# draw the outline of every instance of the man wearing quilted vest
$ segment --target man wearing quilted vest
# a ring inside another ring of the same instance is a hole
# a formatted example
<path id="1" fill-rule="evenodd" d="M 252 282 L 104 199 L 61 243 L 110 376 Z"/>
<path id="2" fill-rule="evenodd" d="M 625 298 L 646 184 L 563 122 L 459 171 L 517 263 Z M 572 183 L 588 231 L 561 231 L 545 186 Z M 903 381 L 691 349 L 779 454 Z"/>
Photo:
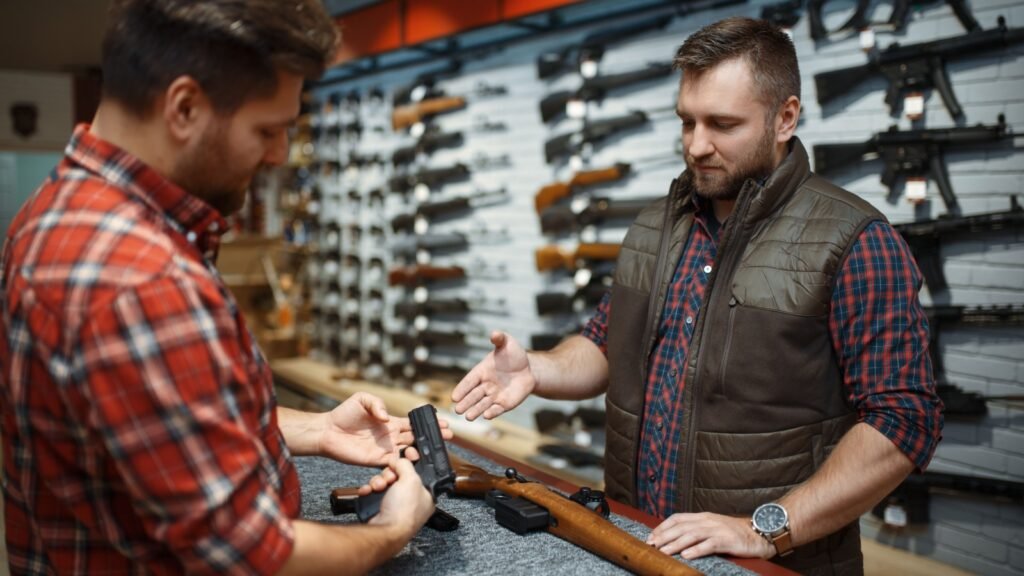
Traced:
<path id="1" fill-rule="evenodd" d="M 912 472 L 925 469 L 940 437 L 942 417 L 928 353 L 928 327 L 918 296 L 922 276 L 902 239 L 873 206 L 811 173 L 806 150 L 794 133 L 800 114 L 800 78 L 794 46 L 785 34 L 762 20 L 730 18 L 706 27 L 689 37 L 676 53 L 675 65 L 683 72 L 677 110 L 681 120 L 686 171 L 673 182 L 667 196 L 645 209 L 626 233 L 612 286 L 581 335 L 568 338 L 550 352 L 528 352 L 505 332 L 492 333 L 493 351 L 468 373 L 453 393 L 457 411 L 470 419 L 497 417 L 533 394 L 552 399 L 583 399 L 606 393 L 607 439 L 605 474 L 607 495 L 665 519 L 647 539 L 661 550 L 690 559 L 710 554 L 760 557 L 807 574 L 862 574 L 858 519 Z"/>

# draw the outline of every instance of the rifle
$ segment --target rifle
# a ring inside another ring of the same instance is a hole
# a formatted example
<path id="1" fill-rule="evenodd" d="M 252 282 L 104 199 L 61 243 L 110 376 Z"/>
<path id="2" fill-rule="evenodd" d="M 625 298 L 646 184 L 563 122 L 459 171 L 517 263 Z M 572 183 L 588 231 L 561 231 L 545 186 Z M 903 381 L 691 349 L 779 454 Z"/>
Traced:
<path id="1" fill-rule="evenodd" d="M 931 220 L 898 224 L 892 225 L 906 241 L 920 268 L 930 292 L 934 295 L 949 289 L 943 271 L 940 254 L 940 246 L 942 241 L 950 236 L 983 232 L 1021 229 L 1024 225 L 1024 210 L 1019 204 L 1016 196 L 1011 196 L 1011 208 L 1007 211 L 955 217 L 945 217 Z"/>
<path id="2" fill-rule="evenodd" d="M 435 83 L 440 79 L 453 77 L 460 73 L 462 68 L 462 62 L 457 60 L 451 60 L 445 66 L 419 74 L 410 84 L 395 89 L 393 93 L 393 106 L 397 107 L 417 101 L 445 95 L 443 91 L 435 88 Z"/>
<path id="3" fill-rule="evenodd" d="M 647 197 L 619 200 L 615 200 L 605 197 L 591 198 L 582 209 L 576 210 L 569 206 L 550 206 L 541 213 L 540 220 L 542 233 L 551 234 L 573 231 L 614 219 L 634 218 L 646 207 L 658 199 L 658 197 Z"/>
<path id="4" fill-rule="evenodd" d="M 991 142 L 1016 137 L 1008 130 L 1004 117 L 1000 114 L 998 123 L 990 126 L 979 124 L 975 126 L 899 131 L 895 125 L 885 132 L 879 132 L 863 143 L 816 144 L 813 148 L 816 172 L 823 175 L 832 174 L 852 165 L 859 164 L 866 154 L 876 154 L 885 164 L 881 177 L 881 182 L 891 190 L 898 177 L 927 177 L 935 180 L 948 212 L 951 216 L 959 216 L 961 211 L 951 186 L 943 156 L 947 149 L 955 149 L 979 143 Z"/>
<path id="5" fill-rule="evenodd" d="M 559 269 L 566 269 L 572 271 L 584 266 L 586 261 L 615 261 L 618 257 L 621 245 L 617 243 L 582 243 L 574 250 L 567 250 L 556 245 L 550 245 L 539 248 L 535 251 L 536 267 L 538 271 L 549 271 Z"/>
<path id="6" fill-rule="evenodd" d="M 569 155 L 585 143 L 596 143 L 616 133 L 648 123 L 648 116 L 643 112 L 637 110 L 625 115 L 587 123 L 581 131 L 562 134 L 549 139 L 545 144 L 545 158 L 547 163 L 551 163 L 558 158 Z"/>
<path id="7" fill-rule="evenodd" d="M 660 15 L 655 17 L 620 26 L 597 31 L 586 36 L 580 44 L 567 46 L 557 51 L 546 52 L 539 55 L 536 60 L 538 79 L 551 78 L 573 69 L 577 69 L 583 61 L 600 61 L 608 44 L 616 42 L 653 30 L 663 29 L 672 19 L 673 15 Z"/>
<path id="8" fill-rule="evenodd" d="M 435 502 L 439 495 L 452 492 L 455 486 L 456 474 L 451 465 L 437 418 L 435 408 L 428 403 L 409 412 L 408 416 L 414 439 L 412 446 L 416 448 L 420 458 L 414 463 L 414 467 L 424 486 L 430 493 Z M 360 497 L 356 490 L 348 488 L 333 489 L 330 495 L 330 505 L 333 514 L 355 513 L 360 521 L 365 523 L 378 513 L 386 492 L 376 492 Z M 436 509 L 434 514 L 428 522 L 428 526 L 441 530 L 452 530 L 458 526 L 458 521 L 449 515 Z M 439 521 L 448 522 L 442 527 L 437 526 Z M 440 516 L 439 520 L 433 517 Z"/>
<path id="9" fill-rule="evenodd" d="M 397 256 L 415 256 L 419 251 L 433 252 L 465 250 L 473 243 L 490 243 L 508 241 L 508 235 L 503 231 L 498 231 L 483 229 L 469 233 L 458 232 L 412 235 L 396 240 L 392 245 L 392 253 Z"/>
<path id="10" fill-rule="evenodd" d="M 429 129 L 412 145 L 396 149 L 392 155 L 392 163 L 395 167 L 413 162 L 420 153 L 431 154 L 435 151 L 441 149 L 461 146 L 464 141 L 463 133 L 458 131 L 445 133 L 436 128 Z"/>
<path id="11" fill-rule="evenodd" d="M 393 130 L 397 131 L 411 126 L 433 116 L 464 109 L 467 104 L 466 98 L 459 96 L 443 96 L 424 100 L 420 102 L 396 107 L 392 113 L 392 122 Z"/>
<path id="12" fill-rule="evenodd" d="M 489 349 L 494 348 L 485 330 L 477 329 L 473 332 L 468 329 L 464 330 L 438 330 L 429 328 L 421 330 L 414 330 L 410 332 L 392 333 L 390 335 L 393 345 L 408 348 L 414 348 L 438 346 L 462 346 Z"/>
<path id="13" fill-rule="evenodd" d="M 601 300 L 609 287 L 601 283 L 593 283 L 578 289 L 573 295 L 560 292 L 547 292 L 537 294 L 535 298 L 538 315 L 567 314 L 580 312 L 589 307 L 596 306 Z"/>
<path id="14" fill-rule="evenodd" d="M 569 197 L 584 187 L 622 180 L 630 173 L 631 167 L 628 163 L 617 163 L 610 167 L 576 172 L 568 182 L 556 182 L 542 187 L 535 195 L 535 209 L 539 215 L 543 210 L 560 200 Z"/>
<path id="15" fill-rule="evenodd" d="M 673 69 L 672 62 L 666 63 L 653 63 L 641 69 L 620 73 L 586 78 L 578 89 L 574 91 L 561 91 L 550 94 L 541 100 L 539 105 L 542 121 L 547 123 L 565 113 L 566 105 L 571 101 L 580 101 L 587 102 L 601 100 L 609 91 L 669 75 Z"/>
<path id="16" fill-rule="evenodd" d="M 789 29 L 793 28 L 799 20 L 801 15 L 800 10 L 803 4 L 803 0 L 786 0 L 775 4 L 767 5 L 762 7 L 760 18 L 769 22 L 777 27 Z"/>
<path id="17" fill-rule="evenodd" d="M 416 221 L 421 219 L 426 221 L 437 220 L 443 217 L 456 214 L 467 210 L 500 202 L 507 201 L 509 197 L 505 188 L 493 191 L 482 191 L 471 195 L 458 197 L 437 201 L 430 201 L 419 204 L 415 212 L 398 215 L 391 220 L 392 229 L 396 232 L 410 232 L 416 229 Z"/>
<path id="18" fill-rule="evenodd" d="M 1024 483 L 999 479 L 929 471 L 922 474 L 913 474 L 907 477 L 888 497 L 884 499 L 872 510 L 872 514 L 879 518 L 887 518 L 886 511 L 891 507 L 902 509 L 905 521 L 909 524 L 929 523 L 929 511 L 930 493 L 934 490 L 949 493 L 976 495 L 1021 506 L 1024 502 Z"/>
<path id="19" fill-rule="evenodd" d="M 1003 49 L 1024 41 L 1024 28 L 1007 28 L 1004 17 L 1000 17 L 997 28 L 973 31 L 960 36 L 904 46 L 894 43 L 883 51 L 872 54 L 868 64 L 820 73 L 814 76 L 818 102 L 823 105 L 842 95 L 848 94 L 852 89 L 870 77 L 881 74 L 890 83 L 884 99 L 893 113 L 899 108 L 899 96 L 906 91 L 919 91 L 931 88 L 938 90 L 943 101 L 951 116 L 958 119 L 963 116 L 963 111 L 954 93 L 945 65 L 946 60 L 980 52 Z"/>
<path id="20" fill-rule="evenodd" d="M 461 279 L 466 277 L 466 270 L 459 266 L 442 266 L 417 265 L 405 267 L 393 268 L 388 272 L 388 285 L 393 286 L 414 286 L 435 281 Z"/>
<path id="21" fill-rule="evenodd" d="M 469 167 L 462 163 L 457 163 L 447 167 L 437 168 L 426 168 L 414 173 L 391 177 L 388 182 L 391 191 L 406 194 L 418 185 L 423 184 L 432 189 L 447 183 L 468 179 L 471 173 Z"/>
<path id="22" fill-rule="evenodd" d="M 858 0 L 855 10 L 846 23 L 837 28 L 834 32 L 855 31 L 879 25 L 896 32 L 902 30 L 906 27 L 911 4 L 933 3 L 935 0 L 893 0 L 891 13 L 887 22 L 874 24 L 868 20 L 867 16 L 871 0 Z M 830 33 L 824 26 L 822 22 L 822 10 L 827 0 L 810 0 L 808 8 L 811 15 L 811 23 L 810 30 L 812 38 L 816 41 L 824 40 Z M 966 30 L 971 31 L 981 30 L 981 26 L 974 17 L 965 0 L 945 0 Z"/>
<path id="23" fill-rule="evenodd" d="M 1024 325 L 1024 305 L 1006 305 L 968 308 L 964 306 L 947 306 L 926 307 L 925 312 L 929 321 L 929 345 L 936 382 L 936 391 L 944 406 L 944 415 L 949 416 L 984 416 L 987 412 L 987 400 L 1024 401 L 1024 395 L 984 396 L 974 392 L 965 391 L 955 384 L 949 383 L 946 377 L 942 356 L 939 350 L 939 336 L 942 325 L 999 326 L 1017 326 Z"/>
<path id="24" fill-rule="evenodd" d="M 413 301 L 397 302 L 394 306 L 394 316 L 411 320 L 421 316 L 425 316 L 449 314 L 465 314 L 471 312 L 486 312 L 503 314 L 507 312 L 504 299 L 500 299 L 493 301 L 480 297 L 474 298 L 468 298 L 433 299 L 427 299 L 423 301 Z"/>
<path id="25" fill-rule="evenodd" d="M 699 572 L 648 545 L 614 525 L 601 514 L 607 510 L 607 502 L 600 491 L 583 488 L 571 497 L 564 496 L 537 482 L 528 482 L 511 467 L 505 471 L 505 478 L 492 475 L 482 469 L 451 456 L 456 474 L 454 496 L 478 498 L 488 496 L 493 503 L 498 524 L 520 533 L 536 530 L 545 530 L 636 574 L 647 575 L 695 575 Z"/>

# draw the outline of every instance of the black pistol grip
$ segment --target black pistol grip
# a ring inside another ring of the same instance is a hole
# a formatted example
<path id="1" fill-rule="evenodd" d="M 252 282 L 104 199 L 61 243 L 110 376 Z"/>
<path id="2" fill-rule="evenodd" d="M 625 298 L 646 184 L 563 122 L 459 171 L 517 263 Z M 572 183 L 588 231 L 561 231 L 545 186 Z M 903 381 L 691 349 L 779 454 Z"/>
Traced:
<path id="1" fill-rule="evenodd" d="M 451 466 L 444 441 L 436 415 L 436 409 L 431 405 L 427 404 L 409 412 L 410 423 L 414 437 L 414 442 L 420 458 L 414 465 L 424 485 L 435 499 L 439 494 L 451 491 L 454 487 L 455 473 Z"/>

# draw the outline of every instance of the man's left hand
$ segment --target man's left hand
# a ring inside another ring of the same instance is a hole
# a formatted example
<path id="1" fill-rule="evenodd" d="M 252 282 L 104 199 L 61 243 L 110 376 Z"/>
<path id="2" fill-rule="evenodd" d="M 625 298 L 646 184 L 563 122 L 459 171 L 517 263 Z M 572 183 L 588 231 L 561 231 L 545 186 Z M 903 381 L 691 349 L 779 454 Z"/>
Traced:
<path id="1" fill-rule="evenodd" d="M 397 455 L 400 448 L 411 445 L 414 439 L 408 418 L 390 416 L 381 398 L 359 391 L 329 412 L 321 415 L 323 419 L 318 452 L 322 455 L 350 464 L 366 466 L 385 466 L 390 456 Z M 446 421 L 439 421 L 443 437 L 447 440 L 453 438 Z"/>
<path id="2" fill-rule="evenodd" d="M 709 513 L 679 513 L 671 516 L 654 529 L 648 537 L 647 542 L 666 554 L 673 555 L 680 552 L 684 559 L 693 559 L 713 554 L 727 554 L 732 556 L 768 559 L 777 554 L 774 546 L 754 531 L 749 518 L 738 518 Z"/>

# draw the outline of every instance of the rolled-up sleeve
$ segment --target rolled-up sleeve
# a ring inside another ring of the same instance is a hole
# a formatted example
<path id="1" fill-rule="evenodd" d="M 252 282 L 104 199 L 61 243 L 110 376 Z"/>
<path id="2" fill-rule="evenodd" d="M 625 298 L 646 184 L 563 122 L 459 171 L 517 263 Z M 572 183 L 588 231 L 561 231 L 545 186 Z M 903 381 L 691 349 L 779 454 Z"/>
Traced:
<path id="1" fill-rule="evenodd" d="M 836 278 L 829 325 L 834 347 L 843 375 L 847 399 L 856 410 L 860 419 L 886 436 L 913 462 L 919 471 L 924 470 L 930 461 L 940 437 L 943 422 L 941 402 L 937 395 L 929 349 L 928 322 L 918 297 L 921 281 L 921 274 L 905 242 L 891 226 L 883 222 L 875 222 L 865 228 L 850 252 Z"/>
<path id="2" fill-rule="evenodd" d="M 610 291 L 606 292 L 596 309 L 594 314 L 581 331 L 581 335 L 591 341 L 598 346 L 602 353 L 607 354 L 607 329 L 608 315 L 610 307 Z"/>

